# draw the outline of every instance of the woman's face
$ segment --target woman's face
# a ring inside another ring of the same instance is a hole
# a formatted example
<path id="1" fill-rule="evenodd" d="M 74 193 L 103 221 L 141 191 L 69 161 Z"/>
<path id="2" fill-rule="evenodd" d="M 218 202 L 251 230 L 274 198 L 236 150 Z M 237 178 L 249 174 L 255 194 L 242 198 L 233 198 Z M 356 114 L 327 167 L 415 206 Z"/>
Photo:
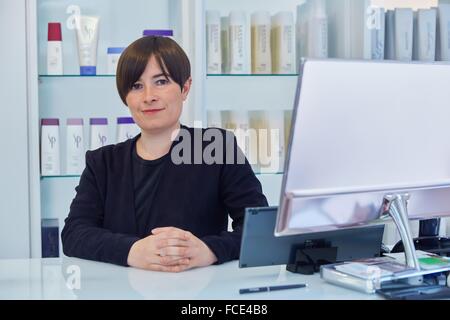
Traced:
<path id="1" fill-rule="evenodd" d="M 177 127 L 181 115 L 183 102 L 185 101 L 189 92 L 191 84 L 191 78 L 187 79 L 182 91 L 179 85 L 170 78 L 167 80 L 153 55 L 149 60 L 145 70 L 138 81 L 132 87 L 126 98 L 126 102 L 130 110 L 132 117 L 141 130 L 148 133 L 156 133 Z"/>

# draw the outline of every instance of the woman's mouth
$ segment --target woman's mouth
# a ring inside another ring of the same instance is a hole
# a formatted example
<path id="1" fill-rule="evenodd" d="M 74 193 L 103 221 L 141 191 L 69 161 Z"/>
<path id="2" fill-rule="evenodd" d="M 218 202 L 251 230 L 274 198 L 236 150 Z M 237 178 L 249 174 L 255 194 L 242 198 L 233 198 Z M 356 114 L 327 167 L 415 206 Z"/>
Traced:
<path id="1" fill-rule="evenodd" d="M 154 108 L 156 109 L 151 109 L 143 110 L 144 114 L 154 114 L 163 110 L 165 109 L 163 108 Z"/>

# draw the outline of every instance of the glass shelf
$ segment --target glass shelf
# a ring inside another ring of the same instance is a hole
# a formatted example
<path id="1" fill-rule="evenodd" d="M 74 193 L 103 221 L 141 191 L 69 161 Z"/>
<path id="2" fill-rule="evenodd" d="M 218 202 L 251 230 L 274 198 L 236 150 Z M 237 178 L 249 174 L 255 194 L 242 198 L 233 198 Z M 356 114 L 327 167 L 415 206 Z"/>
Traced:
<path id="1" fill-rule="evenodd" d="M 261 177 L 268 176 L 281 176 L 285 173 L 283 172 L 278 172 L 276 173 L 255 173 L 256 176 L 263 176 Z"/>
<path id="2" fill-rule="evenodd" d="M 59 175 L 57 176 L 41 176 L 41 180 L 60 179 L 81 178 L 81 175 Z M 277 173 L 255 173 L 256 176 L 260 176 L 264 177 L 271 176 L 279 176 L 283 175 L 283 172 L 279 172 Z"/>
<path id="3" fill-rule="evenodd" d="M 298 74 L 208 74 L 205 76 L 210 77 L 298 77 Z M 117 75 L 101 74 L 96 75 L 92 76 L 89 76 L 76 74 L 54 75 L 48 75 L 40 74 L 39 77 L 42 78 L 115 78 L 116 76 Z"/>
<path id="4" fill-rule="evenodd" d="M 79 178 L 82 176 L 80 175 L 59 175 L 55 176 L 41 176 L 41 180 L 58 179 L 75 178 Z"/>
<path id="5" fill-rule="evenodd" d="M 207 77 L 298 77 L 298 74 L 207 74 Z"/>
<path id="6" fill-rule="evenodd" d="M 210 77 L 298 77 L 298 74 L 208 74 L 205 76 Z M 54 75 L 44 75 L 42 74 L 38 76 L 41 78 L 115 78 L 116 76 L 117 75 L 101 74 L 96 75 L 92 76 L 89 76 L 76 74 Z"/>
<path id="7" fill-rule="evenodd" d="M 90 76 L 75 74 L 66 74 L 64 75 L 39 75 L 39 78 L 115 78 L 115 75 L 103 74 L 101 74 Z"/>

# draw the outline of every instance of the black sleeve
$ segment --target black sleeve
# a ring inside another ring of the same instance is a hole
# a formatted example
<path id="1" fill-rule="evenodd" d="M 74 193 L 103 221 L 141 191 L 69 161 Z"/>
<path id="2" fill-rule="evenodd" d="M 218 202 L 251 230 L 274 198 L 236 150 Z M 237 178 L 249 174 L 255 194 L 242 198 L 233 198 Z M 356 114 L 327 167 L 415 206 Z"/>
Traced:
<path id="1" fill-rule="evenodd" d="M 96 168 L 93 153 L 89 150 L 86 154 L 86 167 L 81 176 L 79 184 L 76 188 L 76 195 L 71 204 L 69 214 L 65 221 L 65 225 L 61 234 L 64 254 L 68 256 L 128 266 L 127 261 L 129 251 L 131 247 L 139 238 L 134 236 L 114 233 L 102 227 L 104 215 L 104 199 L 96 175 L 106 174 L 103 169 L 97 172 L 93 169 Z"/>
<path id="2" fill-rule="evenodd" d="M 234 136 L 227 141 L 233 141 L 226 146 L 225 153 L 233 152 L 233 163 L 225 163 L 222 168 L 220 183 L 220 191 L 222 200 L 232 220 L 233 233 L 225 231 L 218 235 L 207 236 L 202 239 L 214 253 L 218 260 L 215 264 L 219 264 L 239 258 L 240 249 L 245 211 L 245 208 L 252 207 L 264 207 L 268 206 L 267 200 L 262 191 L 261 185 L 240 148 L 238 146 Z M 237 160 L 244 159 L 239 163 Z M 228 132 L 225 134 L 232 134 Z"/>

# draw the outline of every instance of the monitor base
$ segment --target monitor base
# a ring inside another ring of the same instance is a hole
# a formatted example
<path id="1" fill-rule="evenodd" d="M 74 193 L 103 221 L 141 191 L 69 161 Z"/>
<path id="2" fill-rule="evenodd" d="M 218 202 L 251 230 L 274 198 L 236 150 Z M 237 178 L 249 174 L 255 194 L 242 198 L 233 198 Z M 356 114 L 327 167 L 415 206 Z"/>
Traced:
<path id="1" fill-rule="evenodd" d="M 311 247 L 306 248 L 297 248 L 295 252 L 295 258 L 293 263 L 287 264 L 286 270 L 291 272 L 296 273 L 307 275 L 311 275 L 315 273 L 320 271 L 320 266 L 328 264 L 332 264 L 337 262 L 337 247 Z"/>

